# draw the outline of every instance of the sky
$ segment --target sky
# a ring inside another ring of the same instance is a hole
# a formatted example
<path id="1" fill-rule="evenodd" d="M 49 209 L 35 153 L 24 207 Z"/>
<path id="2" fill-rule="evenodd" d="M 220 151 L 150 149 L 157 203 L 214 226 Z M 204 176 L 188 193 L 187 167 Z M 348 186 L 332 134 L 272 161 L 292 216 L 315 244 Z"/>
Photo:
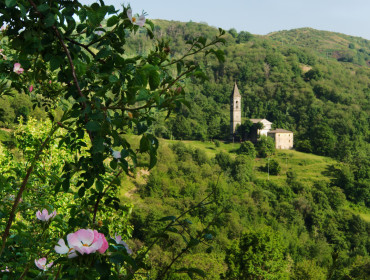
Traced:
<path id="1" fill-rule="evenodd" d="M 104 0 L 105 4 L 114 5 L 119 9 L 122 3 L 126 5 L 130 3 L 134 13 L 140 13 L 144 10 L 148 14 L 147 17 L 151 19 L 162 19 L 186 22 L 190 21 L 207 23 L 209 26 L 220 27 L 226 30 L 234 28 L 238 31 L 247 31 L 253 34 L 265 35 L 271 32 L 304 27 L 309 27 L 320 30 L 332 31 L 360 37 L 370 40 L 370 0 L 226 0 L 133 0 L 129 1 L 117 0 Z M 90 4 L 97 1 L 89 0 L 79 0 L 85 4 Z"/>

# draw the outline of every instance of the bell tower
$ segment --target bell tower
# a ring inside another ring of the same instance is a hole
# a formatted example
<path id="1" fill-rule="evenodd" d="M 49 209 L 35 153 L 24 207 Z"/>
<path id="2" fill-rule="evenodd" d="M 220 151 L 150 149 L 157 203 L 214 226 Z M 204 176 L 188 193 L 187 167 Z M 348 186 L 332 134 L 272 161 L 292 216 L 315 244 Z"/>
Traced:
<path id="1" fill-rule="evenodd" d="M 238 89 L 236 82 L 235 82 L 233 90 L 230 97 L 230 132 L 232 140 L 235 132 L 236 128 L 237 125 L 241 125 L 241 96 Z"/>

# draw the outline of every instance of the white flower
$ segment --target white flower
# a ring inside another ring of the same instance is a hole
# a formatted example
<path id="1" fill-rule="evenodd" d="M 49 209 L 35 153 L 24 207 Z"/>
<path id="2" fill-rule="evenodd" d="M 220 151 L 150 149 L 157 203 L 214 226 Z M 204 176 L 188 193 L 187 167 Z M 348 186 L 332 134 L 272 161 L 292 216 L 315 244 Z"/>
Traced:
<path id="1" fill-rule="evenodd" d="M 48 264 L 46 264 L 47 259 L 44 257 L 45 258 L 41 258 L 38 260 L 35 259 L 35 265 L 40 269 L 44 271 L 45 271 L 53 265 L 53 262 L 51 262 Z"/>
<path id="2" fill-rule="evenodd" d="M 57 214 L 55 210 L 50 214 L 49 215 L 47 209 L 43 209 L 43 211 L 42 212 L 38 211 L 36 212 L 36 216 L 39 220 L 44 221 L 48 221 L 50 219 L 55 217 L 56 215 Z"/>
<path id="3" fill-rule="evenodd" d="M 143 27 L 145 23 L 145 18 L 144 14 L 143 14 L 137 18 L 138 17 L 132 16 L 132 10 L 130 9 L 127 10 L 127 15 L 132 24 L 137 25 L 141 27 Z"/>
<path id="4" fill-rule="evenodd" d="M 121 152 L 119 151 L 113 151 L 112 154 L 115 159 L 121 159 Z"/>
<path id="5" fill-rule="evenodd" d="M 116 234 L 115 232 L 115 237 L 114 239 L 117 244 L 120 245 L 120 244 L 124 246 L 128 254 L 132 254 L 133 252 L 125 242 L 123 241 L 121 236 Z"/>

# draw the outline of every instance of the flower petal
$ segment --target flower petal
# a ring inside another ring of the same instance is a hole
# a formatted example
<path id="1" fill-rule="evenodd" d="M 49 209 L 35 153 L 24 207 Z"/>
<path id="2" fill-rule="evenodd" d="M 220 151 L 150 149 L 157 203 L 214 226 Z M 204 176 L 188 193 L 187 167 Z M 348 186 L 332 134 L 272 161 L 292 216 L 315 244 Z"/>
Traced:
<path id="1" fill-rule="evenodd" d="M 65 254 L 69 252 L 69 248 L 66 245 L 64 239 L 60 239 L 58 242 L 58 245 L 55 246 L 54 249 L 56 252 L 57 253 L 61 254 Z"/>

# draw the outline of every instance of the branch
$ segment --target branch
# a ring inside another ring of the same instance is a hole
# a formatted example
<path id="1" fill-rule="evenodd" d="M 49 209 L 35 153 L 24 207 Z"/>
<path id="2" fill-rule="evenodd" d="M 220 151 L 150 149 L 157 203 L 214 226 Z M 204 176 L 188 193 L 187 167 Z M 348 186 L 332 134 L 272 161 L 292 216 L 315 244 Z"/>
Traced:
<path id="1" fill-rule="evenodd" d="M 29 178 L 34 168 L 44 149 L 48 143 L 51 140 L 51 136 L 56 132 L 59 127 L 55 126 L 50 132 L 47 138 L 46 138 L 37 152 L 32 162 L 30 167 L 28 169 L 26 175 L 23 180 L 20 188 L 13 204 L 12 209 L 7 222 L 7 225 L 2 237 L 2 246 L 0 252 L 0 256 L 1 256 L 5 248 L 6 241 L 9 235 L 10 229 L 19 203 L 23 193 L 26 188 Z"/>
<path id="2" fill-rule="evenodd" d="M 101 200 L 109 189 L 112 186 L 115 179 L 122 174 L 123 170 L 122 168 L 115 176 L 112 180 L 108 186 L 102 194 L 98 194 L 98 197 L 96 202 L 94 206 L 93 218 L 92 223 L 93 224 L 95 223 L 97 211 L 98 210 L 98 206 Z"/>
<path id="3" fill-rule="evenodd" d="M 95 53 L 91 51 L 87 45 L 80 43 L 72 39 L 66 37 L 65 39 L 70 42 L 74 44 L 82 47 L 86 50 L 95 58 L 96 54 L 93 54 Z"/>

